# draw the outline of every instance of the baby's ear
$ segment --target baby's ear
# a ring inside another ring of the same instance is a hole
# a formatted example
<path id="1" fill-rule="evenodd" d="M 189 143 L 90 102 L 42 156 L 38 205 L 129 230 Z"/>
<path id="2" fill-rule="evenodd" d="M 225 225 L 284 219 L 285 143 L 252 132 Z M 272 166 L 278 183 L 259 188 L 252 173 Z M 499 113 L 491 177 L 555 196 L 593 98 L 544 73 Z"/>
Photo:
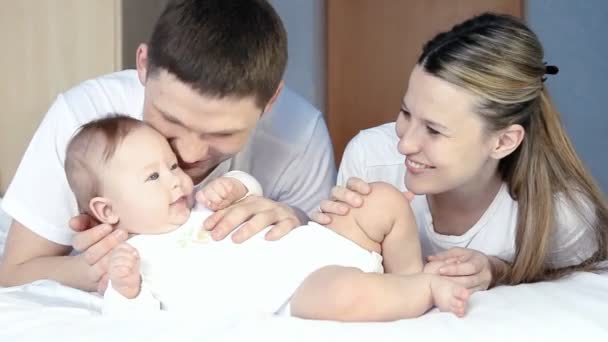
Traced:
<path id="1" fill-rule="evenodd" d="M 103 197 L 96 197 L 91 199 L 89 204 L 91 212 L 95 217 L 98 220 L 102 223 L 110 224 L 114 224 L 118 223 L 119 218 L 112 208 L 111 200 Z"/>

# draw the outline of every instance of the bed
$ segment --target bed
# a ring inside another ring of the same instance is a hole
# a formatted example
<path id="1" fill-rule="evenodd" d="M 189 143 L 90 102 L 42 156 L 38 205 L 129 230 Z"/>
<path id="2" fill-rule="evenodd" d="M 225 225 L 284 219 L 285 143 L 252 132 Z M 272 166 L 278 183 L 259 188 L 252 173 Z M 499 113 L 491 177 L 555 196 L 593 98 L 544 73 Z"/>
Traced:
<path id="1" fill-rule="evenodd" d="M 403 341 L 411 340 L 484 341 L 489 339 L 495 341 L 528 340 L 555 341 L 579 339 L 590 341 L 608 341 L 608 274 L 580 273 L 560 281 L 496 288 L 490 291 L 475 293 L 471 299 L 467 317 L 460 319 L 450 314 L 432 310 L 421 318 L 385 323 L 348 323 L 313 321 L 267 315 L 215 317 L 181 317 L 162 312 L 126 319 L 112 318 L 100 315 L 101 299 L 98 295 L 88 293 L 45 280 L 16 287 L 0 288 L 0 341 L 37 341 L 41 340 L 88 341 L 132 340 L 137 341 L 199 341 L 203 340 L 222 341 Z M 0 247 L 4 242 L 5 234 L 9 221 L 0 210 Z"/>

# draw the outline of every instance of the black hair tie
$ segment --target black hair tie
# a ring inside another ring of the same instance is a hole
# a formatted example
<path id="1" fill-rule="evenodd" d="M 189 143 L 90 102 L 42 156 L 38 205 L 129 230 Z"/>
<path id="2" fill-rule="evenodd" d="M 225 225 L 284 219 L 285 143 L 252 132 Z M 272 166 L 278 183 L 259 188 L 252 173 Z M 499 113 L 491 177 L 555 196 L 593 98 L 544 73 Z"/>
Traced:
<path id="1" fill-rule="evenodd" d="M 559 69 L 557 66 L 553 65 L 546 65 L 546 62 L 545 65 L 545 71 L 544 75 L 554 75 L 558 74 L 559 70 Z M 547 78 L 546 77 L 542 77 L 542 81 L 544 82 Z"/>
<path id="2" fill-rule="evenodd" d="M 545 74 L 554 75 L 558 74 L 559 70 L 559 69 L 557 66 L 553 65 L 546 65 L 545 68 Z"/>

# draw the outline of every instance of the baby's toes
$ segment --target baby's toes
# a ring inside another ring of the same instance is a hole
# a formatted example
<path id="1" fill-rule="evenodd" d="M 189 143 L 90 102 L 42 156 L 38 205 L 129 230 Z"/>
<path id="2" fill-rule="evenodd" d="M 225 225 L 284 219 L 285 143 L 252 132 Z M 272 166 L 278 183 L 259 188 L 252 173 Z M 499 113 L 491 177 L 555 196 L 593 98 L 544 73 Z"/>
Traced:
<path id="1" fill-rule="evenodd" d="M 463 287 L 459 287 L 455 288 L 453 293 L 455 297 L 463 301 L 467 301 L 470 295 L 470 294 L 469 290 Z"/>

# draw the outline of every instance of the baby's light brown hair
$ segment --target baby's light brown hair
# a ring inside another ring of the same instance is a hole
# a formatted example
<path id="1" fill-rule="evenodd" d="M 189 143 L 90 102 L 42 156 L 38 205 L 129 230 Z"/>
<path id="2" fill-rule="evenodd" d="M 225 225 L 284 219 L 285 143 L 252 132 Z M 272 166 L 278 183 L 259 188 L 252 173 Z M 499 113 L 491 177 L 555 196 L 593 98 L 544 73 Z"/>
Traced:
<path id="1" fill-rule="evenodd" d="M 81 213 L 90 213 L 89 204 L 90 200 L 99 195 L 102 188 L 103 182 L 101 175 L 102 168 L 112 159 L 117 148 L 129 134 L 139 128 L 147 126 L 144 122 L 121 114 L 109 114 L 108 116 L 89 122 L 81 126 L 68 143 L 64 167 L 69 185 L 77 200 L 78 208 Z"/>

